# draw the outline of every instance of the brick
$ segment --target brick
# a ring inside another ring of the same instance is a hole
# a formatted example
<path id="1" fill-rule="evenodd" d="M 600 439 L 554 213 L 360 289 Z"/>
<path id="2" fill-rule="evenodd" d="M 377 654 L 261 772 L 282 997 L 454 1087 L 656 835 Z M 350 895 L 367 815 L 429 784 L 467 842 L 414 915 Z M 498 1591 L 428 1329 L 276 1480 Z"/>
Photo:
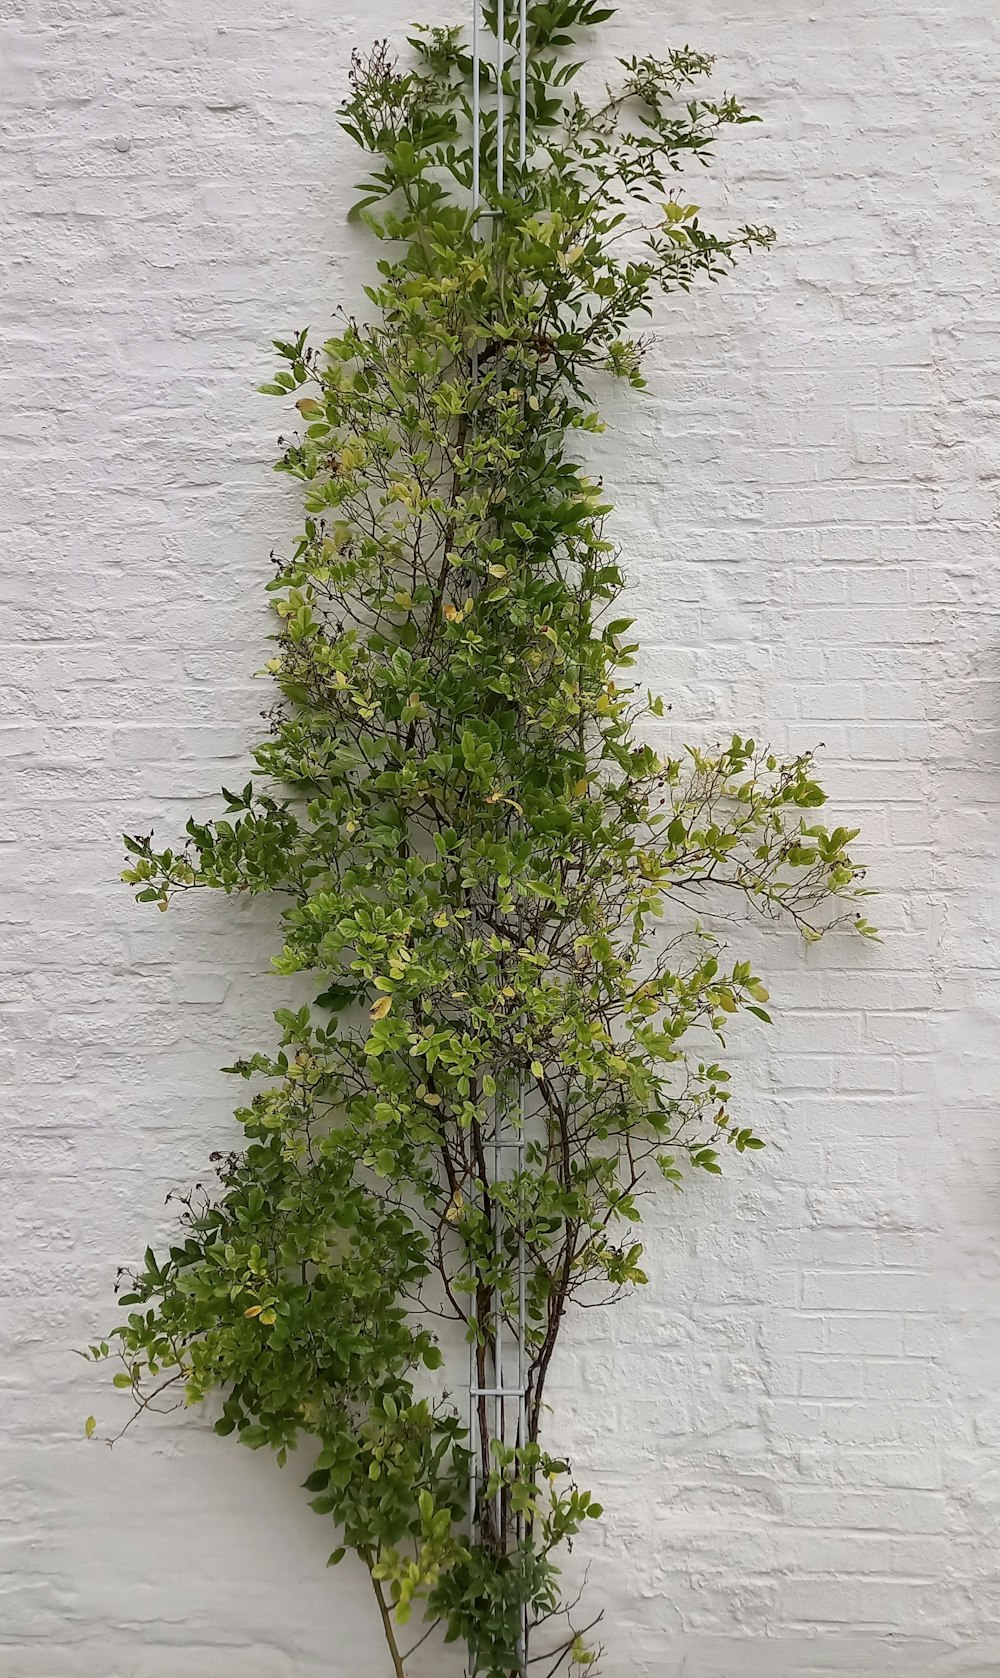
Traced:
<path id="1" fill-rule="evenodd" d="M 913 1624 L 927 1604 L 927 1585 L 896 1579 L 847 1580 L 823 1575 L 813 1578 L 788 1580 L 781 1595 L 783 1612 L 791 1622 L 832 1623 L 855 1627 L 874 1625 L 892 1628 L 900 1624 Z"/>
<path id="2" fill-rule="evenodd" d="M 837 1312 L 831 1318 L 829 1324 L 829 1347 L 832 1352 L 890 1356 L 902 1351 L 902 1322 L 898 1316 L 881 1314 L 861 1315 Z"/>
<path id="3" fill-rule="evenodd" d="M 869 1270 L 860 1272 L 830 1271 L 806 1272 L 803 1277 L 803 1307 L 807 1309 L 888 1311 L 926 1310 L 934 1294 L 926 1276 L 919 1272 Z"/>

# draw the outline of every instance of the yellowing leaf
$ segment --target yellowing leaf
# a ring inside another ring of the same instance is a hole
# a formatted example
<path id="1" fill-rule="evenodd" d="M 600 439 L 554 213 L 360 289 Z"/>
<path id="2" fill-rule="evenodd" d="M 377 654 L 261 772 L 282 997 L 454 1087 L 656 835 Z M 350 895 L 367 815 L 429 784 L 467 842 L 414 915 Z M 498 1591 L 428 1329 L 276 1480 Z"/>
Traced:
<path id="1" fill-rule="evenodd" d="M 445 1219 L 450 1223 L 455 1223 L 460 1220 L 465 1204 L 464 1197 L 461 1190 L 456 1190 L 445 1213 Z"/>
<path id="2" fill-rule="evenodd" d="M 458 621 L 460 618 L 459 610 L 450 602 L 445 602 L 443 609 L 443 614 L 446 621 L 452 623 Z"/>
<path id="3" fill-rule="evenodd" d="M 376 1021 L 384 1019 L 392 1008 L 392 999 L 391 995 L 386 995 L 378 998 L 371 1009 L 370 1017 Z"/>
<path id="4" fill-rule="evenodd" d="M 244 1317 L 253 1319 L 261 1316 L 264 1307 L 256 1305 L 249 1308 L 244 1312 Z"/>
<path id="5" fill-rule="evenodd" d="M 322 415 L 324 411 L 322 405 L 314 399 L 307 397 L 302 397 L 294 404 L 302 416 L 306 418 L 314 418 Z"/>
<path id="6" fill-rule="evenodd" d="M 93 1437 L 96 1427 L 96 1420 L 95 1416 L 91 1415 L 86 1419 L 85 1428 L 85 1433 L 87 1440 Z"/>
<path id="7" fill-rule="evenodd" d="M 488 566 L 488 574 L 496 578 L 501 578 L 506 577 L 508 573 L 507 568 L 503 565 L 494 563 Z"/>
<path id="8" fill-rule="evenodd" d="M 341 465 L 344 471 L 353 471 L 367 460 L 367 448 L 356 436 L 341 450 Z"/>
<path id="9" fill-rule="evenodd" d="M 574 783 L 573 792 L 574 797 L 581 797 L 585 795 L 589 789 L 589 782 L 585 777 Z"/>

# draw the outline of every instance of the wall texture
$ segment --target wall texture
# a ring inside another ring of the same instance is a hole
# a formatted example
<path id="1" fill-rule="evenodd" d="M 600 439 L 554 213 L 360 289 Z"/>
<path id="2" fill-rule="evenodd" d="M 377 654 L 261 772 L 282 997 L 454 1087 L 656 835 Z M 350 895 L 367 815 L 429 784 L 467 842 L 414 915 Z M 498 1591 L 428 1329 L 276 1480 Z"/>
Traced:
<path id="1" fill-rule="evenodd" d="M 845 0 L 832 5 L 637 0 L 610 29 L 610 51 L 687 42 L 720 55 L 720 77 L 767 117 L 727 147 L 724 175 L 692 184 L 738 219 L 774 220 L 782 243 L 721 287 L 659 312 L 647 399 L 613 403 L 601 464 L 616 495 L 649 678 L 672 698 L 677 729 L 696 739 L 734 727 L 796 747 L 818 742 L 839 815 L 862 817 L 886 943 L 802 949 L 783 934 L 752 945 L 771 980 L 780 1023 L 740 1046 L 745 1109 L 780 1145 L 651 1215 L 649 1290 L 568 1348 L 555 1394 L 566 1442 L 609 1509 L 589 1553 L 594 1601 L 607 1606 L 607 1678 L 983 1678 L 1000 1673 L 1000 1145 L 997 1140 L 1000 996 L 1000 564 L 1000 256 L 997 239 L 1000 20 L 985 0 Z M 364 1678 L 386 1668 L 359 1573 L 322 1571 L 330 1534 L 304 1507 L 296 1476 L 176 1419 L 132 1430 L 112 1452 L 82 1439 L 86 1414 L 121 1415 L 71 1348 L 107 1322 L 114 1269 L 164 1223 L 163 1197 L 227 1138 L 230 1088 L 217 1069 L 239 1048 L 269 1041 L 268 915 L 201 901 L 161 917 L 137 910 L 116 880 L 122 827 L 168 834 L 238 768 L 267 692 L 251 680 L 267 628 L 258 587 L 295 514 L 287 487 L 267 470 L 278 411 L 250 393 L 269 368 L 268 339 L 357 298 L 368 246 L 341 222 L 355 163 L 332 121 L 351 45 L 404 30 L 407 0 L 0 0 L 0 244 L 5 332 L 0 364 L 2 906 L 0 1068 L 13 1091 L 4 1111 L 0 1637 L 2 1678 Z"/>

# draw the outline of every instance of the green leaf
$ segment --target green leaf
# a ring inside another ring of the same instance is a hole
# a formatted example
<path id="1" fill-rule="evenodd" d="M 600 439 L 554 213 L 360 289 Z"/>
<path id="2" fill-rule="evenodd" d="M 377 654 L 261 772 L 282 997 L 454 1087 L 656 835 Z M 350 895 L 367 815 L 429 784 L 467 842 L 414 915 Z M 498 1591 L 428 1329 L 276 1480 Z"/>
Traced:
<path id="1" fill-rule="evenodd" d="M 336 984 L 328 987 L 315 998 L 315 1004 L 332 1012 L 339 1012 L 357 1000 L 359 994 L 356 988 L 345 985 Z"/>

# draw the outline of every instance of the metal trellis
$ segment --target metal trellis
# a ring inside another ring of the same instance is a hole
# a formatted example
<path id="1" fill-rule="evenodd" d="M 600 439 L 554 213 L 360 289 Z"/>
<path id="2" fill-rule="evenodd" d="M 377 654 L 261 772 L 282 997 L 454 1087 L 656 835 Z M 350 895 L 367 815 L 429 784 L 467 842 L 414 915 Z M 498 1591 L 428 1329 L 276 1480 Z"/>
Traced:
<path id="1" fill-rule="evenodd" d="M 480 1381 L 478 1341 L 483 1324 L 471 1319 L 469 1401 L 470 1482 L 469 1491 L 471 1536 L 480 1534 L 480 1465 L 483 1443 L 480 1405 L 493 1403 L 492 1437 L 506 1441 L 510 1433 L 507 1405 L 516 1406 L 515 1439 L 519 1449 L 527 1443 L 526 1260 L 523 1222 L 519 1217 L 516 1229 L 516 1297 L 512 1308 L 505 1308 L 501 1287 L 495 1286 L 488 1313 L 493 1347 L 492 1384 Z M 527 0 L 517 0 L 514 60 L 508 54 L 509 0 L 496 0 L 494 79 L 495 89 L 496 192 L 498 201 L 504 193 L 508 126 L 507 101 L 512 99 L 510 70 L 516 65 L 516 157 L 522 167 L 527 156 Z M 495 1250 L 500 1271 L 507 1238 L 506 1213 L 491 1189 L 505 1178 L 505 1160 L 513 1155 L 514 1170 L 521 1175 L 526 1159 L 524 1079 L 518 1077 L 516 1103 L 501 1085 L 495 1103 L 492 1135 L 484 1157 L 492 1157 L 492 1175 L 484 1187 L 492 1207 Z M 481 0 L 472 0 L 472 206 L 477 229 L 486 215 L 501 215 L 500 208 L 488 210 L 483 203 L 482 176 L 485 124 L 482 101 L 483 35 Z M 527 1673 L 528 1606 L 522 1603 L 518 1642 L 518 1672 Z M 498 1543 L 502 1528 L 502 1491 L 497 1498 L 495 1517 Z M 519 1546 L 525 1538 L 524 1516 L 516 1517 L 515 1538 Z M 516 1371 L 516 1381 L 505 1382 L 509 1367 L 508 1348 Z M 478 359 L 473 356 L 473 379 L 478 378 Z"/>

